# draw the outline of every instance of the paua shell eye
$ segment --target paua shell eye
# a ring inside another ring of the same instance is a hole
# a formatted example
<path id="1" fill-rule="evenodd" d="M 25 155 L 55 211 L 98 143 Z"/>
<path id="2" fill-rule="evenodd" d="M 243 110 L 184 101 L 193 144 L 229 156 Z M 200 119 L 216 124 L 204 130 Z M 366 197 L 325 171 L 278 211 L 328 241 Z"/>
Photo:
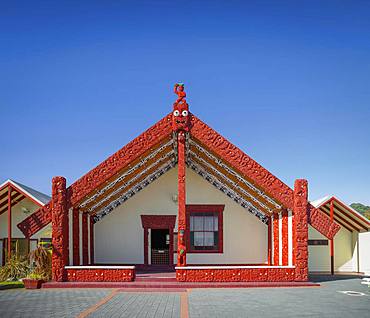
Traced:
<path id="1" fill-rule="evenodd" d="M 175 110 L 173 113 L 174 116 L 176 117 L 180 115 L 180 114 L 179 110 Z"/>
<path id="2" fill-rule="evenodd" d="M 182 116 L 186 117 L 187 115 L 188 117 L 188 111 L 187 110 L 183 110 L 182 112 Z"/>

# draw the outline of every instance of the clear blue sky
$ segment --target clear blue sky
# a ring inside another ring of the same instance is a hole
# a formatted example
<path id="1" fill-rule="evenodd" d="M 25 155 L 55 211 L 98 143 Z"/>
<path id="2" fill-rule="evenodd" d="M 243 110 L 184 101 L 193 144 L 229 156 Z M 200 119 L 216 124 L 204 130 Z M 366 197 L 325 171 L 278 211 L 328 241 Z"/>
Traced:
<path id="1" fill-rule="evenodd" d="M 360 202 L 370 205 L 370 1 L 362 1 L 148 1 L 0 1 L 0 113 L 2 133 L 0 139 L 0 179 L 12 178 L 50 194 L 51 177 L 62 174 L 70 184 L 139 134 L 171 110 L 174 99 L 171 86 L 178 81 L 185 82 L 191 111 L 221 133 L 289 185 L 293 186 L 295 178 L 308 178 L 311 200 L 332 193 L 349 203 Z"/>

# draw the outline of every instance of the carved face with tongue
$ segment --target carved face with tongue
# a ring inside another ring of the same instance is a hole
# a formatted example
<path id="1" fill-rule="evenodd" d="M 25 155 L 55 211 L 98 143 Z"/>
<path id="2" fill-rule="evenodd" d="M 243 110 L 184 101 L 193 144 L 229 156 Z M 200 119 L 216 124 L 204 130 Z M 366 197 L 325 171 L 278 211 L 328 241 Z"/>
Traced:
<path id="1" fill-rule="evenodd" d="M 175 84 L 174 91 L 178 96 L 178 98 L 174 104 L 173 106 L 172 121 L 172 128 L 174 131 L 183 130 L 188 131 L 189 129 L 190 117 L 189 111 L 189 107 L 186 101 L 186 94 L 184 90 L 184 85 L 182 84 Z"/>

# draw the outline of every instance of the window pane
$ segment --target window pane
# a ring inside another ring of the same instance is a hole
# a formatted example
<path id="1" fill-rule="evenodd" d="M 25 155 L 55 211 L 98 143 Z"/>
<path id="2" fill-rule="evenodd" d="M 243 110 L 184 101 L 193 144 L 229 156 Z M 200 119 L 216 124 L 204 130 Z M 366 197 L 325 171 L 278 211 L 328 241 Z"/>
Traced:
<path id="1" fill-rule="evenodd" d="M 190 216 L 190 231 L 194 231 L 194 217 L 192 216 Z"/>
<path id="2" fill-rule="evenodd" d="M 218 231 L 218 216 L 214 216 L 214 228 L 213 229 L 214 231 Z"/>
<path id="3" fill-rule="evenodd" d="M 214 221 L 214 217 L 212 216 L 207 216 L 205 217 L 204 218 L 204 230 L 207 231 L 213 231 L 214 229 L 214 224 L 213 226 Z"/>
<path id="4" fill-rule="evenodd" d="M 196 231 L 203 231 L 204 227 L 203 226 L 204 217 L 200 216 L 194 216 L 193 219 L 193 230 Z"/>
<path id="5" fill-rule="evenodd" d="M 204 246 L 204 232 L 194 232 L 194 246 Z"/>
<path id="6" fill-rule="evenodd" d="M 204 246 L 214 246 L 214 232 L 204 232 Z"/>

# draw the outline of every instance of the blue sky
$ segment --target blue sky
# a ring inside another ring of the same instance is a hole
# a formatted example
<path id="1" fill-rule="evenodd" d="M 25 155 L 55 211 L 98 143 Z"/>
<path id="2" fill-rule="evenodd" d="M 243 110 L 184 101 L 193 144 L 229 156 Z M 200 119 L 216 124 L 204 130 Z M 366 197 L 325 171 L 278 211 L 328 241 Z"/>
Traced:
<path id="1" fill-rule="evenodd" d="M 175 82 L 185 82 L 191 111 L 218 131 L 290 186 L 297 177 L 309 179 L 310 199 L 333 193 L 348 203 L 361 202 L 370 205 L 370 1 L 106 1 L 35 1 L 0 1 L 0 117 L 2 121 L 2 133 L 0 139 L 0 179 L 12 178 L 50 194 L 51 177 L 62 174 L 70 184 L 139 134 L 171 110 L 174 98 L 172 87 Z"/>

